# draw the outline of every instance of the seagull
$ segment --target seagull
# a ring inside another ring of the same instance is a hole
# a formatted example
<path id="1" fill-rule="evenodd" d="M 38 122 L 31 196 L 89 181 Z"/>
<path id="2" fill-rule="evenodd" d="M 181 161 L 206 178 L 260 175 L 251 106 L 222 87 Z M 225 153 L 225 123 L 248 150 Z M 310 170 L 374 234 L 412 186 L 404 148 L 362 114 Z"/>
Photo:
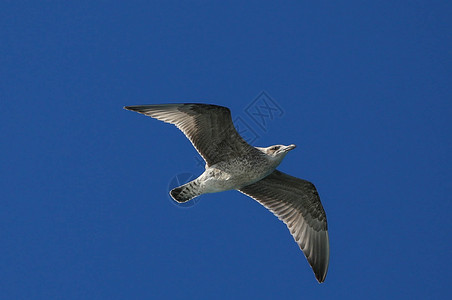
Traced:
<path id="1" fill-rule="evenodd" d="M 319 283 L 324 281 L 327 273 L 329 262 L 329 241 L 326 215 L 315 186 L 311 182 L 288 175 L 276 169 L 288 152 L 294 149 L 296 145 L 274 145 L 266 148 L 250 146 L 239 134 L 233 124 L 230 110 L 226 107 L 216 105 L 195 103 L 181 103 L 177 104 L 143 105 L 127 106 L 123 108 L 175 125 L 184 133 L 205 161 L 205 171 L 197 178 L 170 191 L 170 195 L 175 201 L 183 203 L 203 194 L 232 190 L 236 190 L 254 199 L 270 211 L 286 224 L 294 239 L 306 257 Z"/>

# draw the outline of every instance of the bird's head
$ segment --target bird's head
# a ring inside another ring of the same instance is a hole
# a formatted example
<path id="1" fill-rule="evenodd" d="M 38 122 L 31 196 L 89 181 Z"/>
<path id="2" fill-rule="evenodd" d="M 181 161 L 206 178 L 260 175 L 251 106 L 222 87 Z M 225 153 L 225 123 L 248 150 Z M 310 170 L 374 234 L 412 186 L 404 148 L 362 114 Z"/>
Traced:
<path id="1" fill-rule="evenodd" d="M 266 148 L 257 148 L 263 152 L 278 164 L 279 164 L 288 152 L 296 147 L 296 145 L 292 144 L 287 146 L 281 145 L 276 145 L 270 146 Z"/>

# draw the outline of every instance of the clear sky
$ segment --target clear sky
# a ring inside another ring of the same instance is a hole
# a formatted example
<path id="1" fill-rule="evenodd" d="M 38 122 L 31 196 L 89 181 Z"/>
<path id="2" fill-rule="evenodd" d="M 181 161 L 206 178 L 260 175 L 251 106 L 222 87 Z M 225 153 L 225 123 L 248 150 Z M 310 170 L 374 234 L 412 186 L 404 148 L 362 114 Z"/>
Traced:
<path id="1" fill-rule="evenodd" d="M 452 1 L 227 1 L 2 1 L 0 8 L 0 138 L 0 198 L 0 299 L 250 299 L 444 299 L 451 296 L 451 201 L 452 33 Z M 324 284 L 318 284 L 307 262 L 283 223 L 255 201 L 235 191 L 205 195 L 186 208 L 171 203 L 167 190 L 177 182 L 202 173 L 194 148 L 175 127 L 121 108 L 126 105 L 198 101 L 228 106 L 238 127 L 257 146 L 297 144 L 278 168 L 292 175 L 312 181 L 316 185 L 328 217 L 331 251 L 329 271 Z"/>

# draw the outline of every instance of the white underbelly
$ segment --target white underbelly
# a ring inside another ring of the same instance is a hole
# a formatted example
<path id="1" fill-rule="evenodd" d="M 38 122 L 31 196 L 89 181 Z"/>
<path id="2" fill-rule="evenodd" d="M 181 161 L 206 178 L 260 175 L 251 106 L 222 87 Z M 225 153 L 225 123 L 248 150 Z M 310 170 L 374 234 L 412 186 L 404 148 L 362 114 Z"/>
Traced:
<path id="1" fill-rule="evenodd" d="M 237 174 L 233 174 L 226 172 L 213 168 L 208 168 L 200 177 L 201 181 L 201 185 L 204 193 L 213 193 L 241 188 L 242 187 L 253 183 L 259 180 L 267 175 L 266 173 L 262 174 L 253 174 L 250 172 L 243 172 Z"/>

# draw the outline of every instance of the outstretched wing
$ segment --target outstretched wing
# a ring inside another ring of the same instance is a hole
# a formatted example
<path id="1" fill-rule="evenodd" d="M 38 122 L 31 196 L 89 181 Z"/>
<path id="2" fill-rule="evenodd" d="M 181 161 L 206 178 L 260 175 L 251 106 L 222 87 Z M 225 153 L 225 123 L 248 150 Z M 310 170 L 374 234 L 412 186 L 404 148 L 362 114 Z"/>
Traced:
<path id="1" fill-rule="evenodd" d="M 253 184 L 243 187 L 239 191 L 251 197 L 271 211 L 281 220 L 286 224 L 292 235 L 305 255 L 314 272 L 317 279 L 320 283 L 324 281 L 327 273 L 329 262 L 329 240 L 328 236 L 326 215 L 315 187 L 312 183 L 286 174 L 275 169 L 273 173 L 261 180 Z"/>
<path id="2" fill-rule="evenodd" d="M 254 151 L 259 151 L 247 143 L 238 133 L 235 128 L 232 121 L 230 110 L 225 107 L 215 105 L 203 104 L 186 103 L 184 104 L 141 105 L 133 106 L 126 106 L 125 109 L 135 111 L 159 120 L 175 125 L 184 133 L 207 163 L 210 166 L 218 162 L 242 155 Z"/>

